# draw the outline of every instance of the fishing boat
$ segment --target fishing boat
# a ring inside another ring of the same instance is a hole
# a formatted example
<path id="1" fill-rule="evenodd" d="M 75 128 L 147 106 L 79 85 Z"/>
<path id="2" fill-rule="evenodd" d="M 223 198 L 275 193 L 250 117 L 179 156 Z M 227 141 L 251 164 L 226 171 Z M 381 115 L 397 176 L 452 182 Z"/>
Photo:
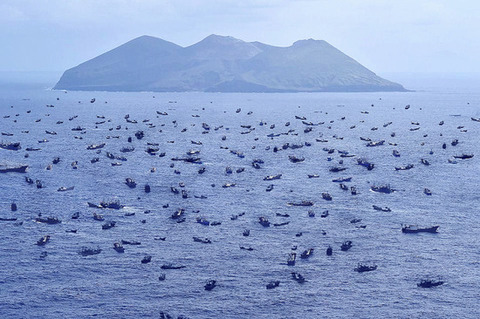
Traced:
<path id="1" fill-rule="evenodd" d="M 417 233 L 424 232 L 433 233 L 437 233 L 439 226 L 435 226 L 422 228 L 415 225 L 404 225 L 402 228 L 402 232 L 405 233 Z"/>
<path id="2" fill-rule="evenodd" d="M 27 169 L 30 166 L 26 165 L 14 165 L 0 164 L 0 173 L 5 173 L 14 172 L 21 173 L 25 173 Z"/>
<path id="3" fill-rule="evenodd" d="M 361 264 L 359 263 L 355 269 L 354 267 L 354 270 L 360 273 L 365 272 L 373 271 L 377 269 L 377 265 L 367 265 Z"/>

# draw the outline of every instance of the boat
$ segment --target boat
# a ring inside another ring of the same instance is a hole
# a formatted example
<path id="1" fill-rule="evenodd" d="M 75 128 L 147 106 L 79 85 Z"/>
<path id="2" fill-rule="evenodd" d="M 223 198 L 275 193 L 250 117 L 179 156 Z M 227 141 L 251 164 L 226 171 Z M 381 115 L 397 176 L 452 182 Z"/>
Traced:
<path id="1" fill-rule="evenodd" d="M 266 285 L 266 289 L 273 289 L 279 286 L 280 282 L 281 281 L 272 281 Z"/>
<path id="2" fill-rule="evenodd" d="M 168 264 L 163 264 L 161 267 L 161 269 L 179 269 L 186 268 L 186 266 L 180 265 L 181 266 L 176 266 L 170 263 Z"/>
<path id="3" fill-rule="evenodd" d="M 332 197 L 329 193 L 325 192 L 323 193 L 322 194 L 322 198 L 328 201 L 331 201 L 332 199 Z"/>
<path id="4" fill-rule="evenodd" d="M 420 161 L 421 163 L 427 166 L 431 164 L 430 163 L 428 160 L 422 158 Z"/>
<path id="5" fill-rule="evenodd" d="M 299 283 L 304 283 L 306 281 L 304 277 L 299 273 L 293 272 L 291 272 L 292 278 L 294 280 L 298 282 Z"/>
<path id="6" fill-rule="evenodd" d="M 47 217 L 45 218 L 41 217 L 37 217 L 35 220 L 36 222 L 41 223 L 52 224 L 56 224 L 61 223 L 61 219 L 60 221 L 57 217 Z"/>
<path id="7" fill-rule="evenodd" d="M 347 169 L 346 167 L 333 167 L 328 170 L 331 172 L 339 172 L 343 171 Z"/>
<path id="8" fill-rule="evenodd" d="M 311 201 L 302 201 L 300 202 L 289 202 L 288 201 L 287 206 L 312 206 L 315 204 Z"/>
<path id="9" fill-rule="evenodd" d="M 109 229 L 114 227 L 116 223 L 115 221 L 109 221 L 102 225 L 102 229 L 105 230 Z"/>
<path id="10" fill-rule="evenodd" d="M 57 189 L 58 192 L 62 192 L 72 190 L 74 189 L 74 186 L 68 187 L 63 187 L 63 186 Z"/>
<path id="11" fill-rule="evenodd" d="M 292 266 L 296 265 L 295 264 L 296 258 L 296 253 L 294 252 L 290 252 L 292 253 L 289 253 L 287 261 L 287 265 Z"/>
<path id="12" fill-rule="evenodd" d="M 480 118 L 477 118 L 471 117 L 472 122 L 473 121 L 480 122 Z"/>
<path id="13" fill-rule="evenodd" d="M 306 250 L 301 253 L 300 258 L 303 259 L 307 259 L 313 254 L 314 250 L 314 248 L 310 248 Z"/>
<path id="14" fill-rule="evenodd" d="M 100 254 L 102 250 L 98 247 L 96 248 L 82 247 L 80 251 L 79 252 L 80 255 L 85 256 L 89 256 L 93 255 Z"/>
<path id="15" fill-rule="evenodd" d="M 94 213 L 93 214 L 93 219 L 99 221 L 103 221 L 105 220 L 103 216 L 103 215 L 98 214 Z"/>
<path id="16" fill-rule="evenodd" d="M 172 219 L 178 219 L 183 216 L 183 215 L 185 211 L 184 209 L 180 208 L 176 210 L 171 216 Z"/>
<path id="17" fill-rule="evenodd" d="M 348 191 L 349 187 L 348 189 L 348 186 L 342 183 L 340 183 L 339 186 L 342 190 Z"/>
<path id="18" fill-rule="evenodd" d="M 467 154 L 463 153 L 465 154 L 457 155 L 452 156 L 457 159 L 469 159 L 474 157 L 474 154 Z"/>
<path id="19" fill-rule="evenodd" d="M 360 158 L 358 159 L 357 160 L 357 164 L 365 167 L 369 170 L 372 170 L 374 168 L 374 164 L 372 163 L 371 163 L 365 159 Z"/>
<path id="20" fill-rule="evenodd" d="M 306 159 L 303 157 L 299 158 L 295 156 L 291 155 L 289 156 L 289 160 L 293 163 L 303 162 Z"/>
<path id="21" fill-rule="evenodd" d="M 92 144 L 88 146 L 87 145 L 87 150 L 94 150 L 103 148 L 105 145 L 105 143 L 100 143 L 102 144 Z"/>
<path id="22" fill-rule="evenodd" d="M 393 156 L 396 157 L 400 157 L 400 152 L 399 154 L 398 150 L 393 150 L 392 153 Z"/>
<path id="23" fill-rule="evenodd" d="M 437 281 L 426 279 L 428 280 L 421 280 L 420 283 L 417 284 L 417 287 L 424 288 L 430 288 L 442 285 L 444 284 L 444 281 Z"/>
<path id="24" fill-rule="evenodd" d="M 216 281 L 214 280 L 210 280 L 205 284 L 204 288 L 205 290 L 210 291 L 214 288 L 216 287 Z"/>
<path id="25" fill-rule="evenodd" d="M 125 184 L 129 187 L 131 188 L 135 188 L 137 184 L 136 183 L 132 178 L 126 178 Z"/>
<path id="26" fill-rule="evenodd" d="M 435 226 L 423 228 L 421 228 L 415 225 L 405 225 L 403 226 L 402 227 L 402 232 L 405 233 L 415 233 L 424 232 L 433 233 L 437 233 L 439 226 Z"/>
<path id="27" fill-rule="evenodd" d="M 196 222 L 202 225 L 209 226 L 210 224 L 210 222 L 209 221 L 202 217 L 197 217 L 196 220 Z"/>
<path id="28" fill-rule="evenodd" d="M 50 239 L 50 235 L 46 235 L 44 236 L 38 240 L 36 244 L 39 246 L 44 246 Z"/>
<path id="29" fill-rule="evenodd" d="M 0 164 L 0 173 L 5 173 L 14 172 L 21 173 L 25 173 L 29 165 L 12 165 Z"/>
<path id="30" fill-rule="evenodd" d="M 15 221 L 18 219 L 16 218 L 8 218 L 0 217 L 0 221 Z"/>
<path id="31" fill-rule="evenodd" d="M 342 251 L 346 251 L 350 249 L 352 246 L 352 241 L 344 241 L 346 242 L 342 243 L 341 248 Z"/>
<path id="32" fill-rule="evenodd" d="M 113 249 L 119 253 L 124 253 L 125 249 L 121 243 L 119 242 L 115 242 L 114 245 Z"/>
<path id="33" fill-rule="evenodd" d="M 264 177 L 263 181 L 264 180 L 267 181 L 279 179 L 281 178 L 282 174 L 277 174 L 279 175 L 271 175 Z"/>
<path id="34" fill-rule="evenodd" d="M 386 207 L 381 207 L 376 205 L 372 205 L 373 209 L 378 210 L 376 211 L 391 212 L 391 209 L 390 208 L 385 206 Z"/>
<path id="35" fill-rule="evenodd" d="M 274 223 L 273 226 L 278 227 L 287 225 L 291 222 L 284 222 L 280 223 Z"/>
<path id="36" fill-rule="evenodd" d="M 142 264 L 146 264 L 150 262 L 151 262 L 152 256 L 148 255 L 147 255 L 143 257 L 141 261 Z"/>
<path id="37" fill-rule="evenodd" d="M 326 251 L 326 255 L 329 256 L 331 256 L 333 254 L 333 250 L 331 246 L 329 246 Z"/>
<path id="38" fill-rule="evenodd" d="M 267 218 L 263 217 L 259 217 L 259 222 L 262 226 L 267 227 L 271 226 L 270 225 L 270 223 Z"/>
<path id="39" fill-rule="evenodd" d="M 16 151 L 21 149 L 21 147 L 20 142 L 16 142 L 12 143 L 0 143 L 0 147 L 1 149 L 10 150 L 14 150 Z"/>
<path id="40" fill-rule="evenodd" d="M 211 243 L 211 240 L 207 238 L 199 237 L 194 236 L 193 239 L 195 242 L 199 242 L 208 244 Z"/>
<path id="41" fill-rule="evenodd" d="M 395 190 L 390 187 L 390 185 L 386 184 L 388 185 L 372 185 L 370 189 L 375 192 L 384 193 L 389 194 L 395 191 Z"/>
<path id="42" fill-rule="evenodd" d="M 414 167 L 414 165 L 412 164 L 408 164 L 408 165 L 397 167 L 395 167 L 395 170 L 408 170 Z"/>
<path id="43" fill-rule="evenodd" d="M 432 193 L 430 189 L 426 188 L 424 188 L 424 194 L 430 196 L 432 195 Z"/>
<path id="44" fill-rule="evenodd" d="M 379 141 L 371 141 L 365 145 L 368 147 L 371 147 L 380 146 L 384 144 L 385 140 L 381 140 Z"/>
<path id="45" fill-rule="evenodd" d="M 377 265 L 367 265 L 361 264 L 359 263 L 355 269 L 354 267 L 354 270 L 360 273 L 365 272 L 373 271 L 377 269 Z"/>
<path id="46" fill-rule="evenodd" d="M 346 182 L 350 182 L 352 179 L 352 177 L 343 177 L 341 178 L 333 179 L 332 182 L 337 182 L 341 183 Z"/>

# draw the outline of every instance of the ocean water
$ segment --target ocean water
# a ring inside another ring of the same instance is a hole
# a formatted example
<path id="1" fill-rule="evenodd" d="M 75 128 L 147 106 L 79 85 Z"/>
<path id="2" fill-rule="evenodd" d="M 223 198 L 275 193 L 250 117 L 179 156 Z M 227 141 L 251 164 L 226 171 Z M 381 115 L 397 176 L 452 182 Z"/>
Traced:
<path id="1" fill-rule="evenodd" d="M 21 142 L 21 151 L 0 150 L 0 163 L 29 164 L 28 172 L 0 174 L 0 218 L 17 217 L 17 222 L 0 221 L 0 318 L 159 318 L 162 311 L 175 317 L 212 318 L 479 318 L 480 251 L 477 240 L 480 229 L 479 204 L 480 123 L 470 120 L 480 116 L 480 94 L 454 90 L 395 93 L 239 94 L 192 93 L 147 93 L 70 92 L 43 90 L 17 90 L 10 88 L 0 93 L 0 132 L 13 134 L 0 136 L 1 142 Z M 440 226 L 438 233 L 403 234 L 401 225 Z M 119 210 L 89 208 L 87 202 L 97 203 L 103 200 L 119 200 L 125 207 Z M 285 263 L 294 246 L 298 255 L 308 248 L 316 249 L 310 259 L 298 259 L 293 267 Z M 356 186 L 358 195 L 342 190 L 332 178 L 353 177 L 347 186 Z M 200 150 L 201 164 L 170 160 L 186 157 L 189 150 Z M 417 283 L 426 278 L 445 281 L 444 285 L 429 289 L 417 288 Z M 51 225 L 34 222 L 39 213 L 60 218 L 61 224 Z M 124 254 L 114 251 L 113 243 L 121 240 L 140 241 L 141 245 L 126 245 Z M 388 184 L 397 191 L 386 195 L 369 191 L 372 185 Z M 377 264 L 377 270 L 360 274 L 353 270 L 358 263 Z M 107 221 L 115 221 L 117 226 L 103 231 L 103 222 L 93 220 L 93 213 L 102 214 Z M 99 255 L 83 257 L 78 253 L 83 246 L 103 249 Z M 475 157 L 452 164 L 447 160 L 463 153 L 473 153 Z M 146 153 L 147 143 L 157 143 L 163 157 Z M 179 223 L 170 217 L 179 207 L 185 210 L 185 222 Z M 365 158 L 376 165 L 372 171 L 356 164 L 356 158 Z M 386 141 L 383 146 L 369 147 L 360 137 Z M 302 274 L 307 282 L 300 284 L 290 278 L 292 270 Z M 286 205 L 303 200 L 314 202 L 312 208 Z M 25 182 L 25 175 L 46 185 L 40 189 Z M 221 225 L 207 227 L 196 222 L 198 216 Z M 169 191 L 172 186 L 188 192 L 188 199 Z M 211 292 L 204 289 L 207 280 L 216 280 L 218 285 Z M 162 264 L 184 265 L 183 269 L 161 270 Z M 107 159 L 106 152 L 127 157 L 125 161 Z M 344 253 L 339 245 L 350 239 L 354 246 Z M 99 154 L 86 146 L 106 142 Z M 44 247 L 35 244 L 44 235 L 52 236 Z M 210 238 L 210 245 L 193 241 L 193 236 Z M 273 224 L 264 228 L 257 222 L 261 215 Z M 374 211 L 372 205 L 391 207 L 391 212 Z M 131 190 L 124 182 L 130 176 L 138 186 Z M 263 181 L 265 176 L 283 174 L 279 180 Z M 266 290 L 266 283 L 280 281 L 278 288 Z M 288 156 L 305 157 L 303 162 L 291 163 Z M 296 149 L 280 149 L 287 143 L 304 146 Z M 250 165 L 254 159 L 264 160 L 257 170 Z M 414 164 L 413 169 L 396 171 L 394 167 Z M 134 146 L 134 152 L 120 153 L 121 147 Z M 56 156 L 61 160 L 49 170 L 45 169 Z M 294 116 L 303 117 L 317 126 L 308 126 Z M 75 187 L 73 191 L 57 192 L 60 186 Z M 328 170 L 333 167 L 346 167 L 345 171 L 335 173 Z M 140 263 L 145 255 L 153 256 L 149 264 Z M 322 192 L 328 192 L 334 200 L 322 200 Z M 356 155 L 342 159 L 338 150 Z M 332 257 L 324 254 L 328 245 L 334 249 Z M 146 135 L 140 140 L 133 135 L 140 130 Z M 10 203 L 15 202 L 19 211 L 10 212 Z M 151 193 L 144 193 L 144 184 L 151 185 Z M 80 211 L 80 219 L 71 219 L 72 213 Z M 420 158 L 427 159 L 432 165 L 421 165 Z M 433 191 L 430 197 L 423 193 L 424 187 Z M 126 114 L 138 123 L 126 123 Z M 394 149 L 400 151 L 400 157 L 391 156 Z M 71 129 L 79 126 L 85 129 L 82 133 Z M 235 183 L 235 187 L 223 188 L 225 183 Z M 330 213 L 325 219 L 320 216 L 326 209 Z M 234 169 L 232 174 L 225 173 L 226 166 Z M 243 159 L 230 151 L 243 152 Z M 207 168 L 204 174 L 197 174 L 201 167 Z M 94 156 L 100 159 L 97 163 L 89 162 Z M 323 148 L 336 149 L 329 155 Z M 290 223 L 276 228 L 273 223 Z M 315 211 L 315 217 L 309 217 L 308 210 Z M 78 170 L 70 165 L 78 160 Z M 26 152 L 28 147 L 42 150 Z M 246 228 L 251 236 L 241 235 Z M 201 128 L 205 122 L 211 129 Z"/>

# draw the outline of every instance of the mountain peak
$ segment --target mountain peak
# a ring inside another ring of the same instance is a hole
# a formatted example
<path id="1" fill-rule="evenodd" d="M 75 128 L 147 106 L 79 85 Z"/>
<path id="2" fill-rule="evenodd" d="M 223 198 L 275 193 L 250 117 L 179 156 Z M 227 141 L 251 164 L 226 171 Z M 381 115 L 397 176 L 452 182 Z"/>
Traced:
<path id="1" fill-rule="evenodd" d="M 336 91 L 404 91 L 403 86 L 381 78 L 325 41 L 310 39 L 296 41 L 289 47 L 277 47 L 257 42 L 248 42 L 229 36 L 211 34 L 199 42 L 187 47 L 182 47 L 167 41 L 147 35 L 143 35 L 101 55 L 66 71 L 54 89 L 83 90 L 131 91 L 210 91 L 233 92 L 313 92 Z"/>

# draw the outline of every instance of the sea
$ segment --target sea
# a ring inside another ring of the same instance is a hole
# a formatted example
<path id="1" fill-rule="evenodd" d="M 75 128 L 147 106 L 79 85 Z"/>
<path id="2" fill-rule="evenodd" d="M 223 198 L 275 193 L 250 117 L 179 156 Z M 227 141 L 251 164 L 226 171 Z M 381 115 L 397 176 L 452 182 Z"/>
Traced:
<path id="1" fill-rule="evenodd" d="M 480 92 L 477 87 L 425 81 L 412 87 L 413 92 L 240 94 L 234 93 L 81 92 L 52 90 L 40 85 L 11 85 L 0 88 L 0 143 L 20 143 L 21 150 L 0 149 L 0 164 L 29 165 L 26 173 L 0 173 L 0 218 L 17 220 L 0 221 L 0 318 L 262 318 L 480 318 L 480 282 L 479 215 L 480 123 L 471 119 L 480 118 Z M 403 225 L 439 226 L 437 233 L 402 233 Z M 119 201 L 124 207 L 118 210 L 89 207 L 100 202 Z M 388 185 L 394 191 L 390 194 L 374 192 L 371 187 Z M 52 224 L 38 222 L 37 217 L 57 217 L 62 223 Z M 444 284 L 430 288 L 418 287 L 422 279 Z M 368 272 L 354 271 L 359 264 L 378 267 Z M 372 171 L 356 163 L 359 158 L 374 164 Z M 344 191 L 333 179 L 350 178 Z M 112 246 L 123 239 L 125 251 L 119 254 Z M 85 247 L 101 253 L 87 256 L 79 254 Z M 42 189 L 26 182 L 27 177 L 41 182 Z M 347 252 L 339 249 L 345 240 L 353 243 Z M 297 257 L 294 266 L 286 263 L 292 251 Z M 299 258 L 303 251 L 314 248 L 310 258 Z M 204 284 L 213 279 L 217 285 L 208 292 Z M 306 279 L 302 284 L 293 279 L 292 271 Z M 260 216 L 270 220 L 269 228 L 259 224 Z M 45 246 L 36 244 L 45 235 L 51 236 Z M 137 182 L 134 189 L 125 184 L 127 177 Z M 103 230 L 102 225 L 113 220 L 115 227 Z M 182 218 L 171 218 L 177 210 L 183 210 Z M 367 147 L 368 142 L 384 141 L 382 145 Z M 88 150 L 87 146 L 104 144 L 103 148 Z M 470 159 L 454 158 L 463 154 L 474 154 Z M 103 216 L 104 221 L 93 220 L 94 213 Z M 194 241 L 193 237 L 208 239 L 210 243 Z M 374 210 L 373 205 L 391 209 L 387 211 Z M 294 206 L 306 200 L 313 206 Z M 166 264 L 184 268 L 161 269 Z M 333 200 L 325 200 L 321 194 L 329 193 Z M 327 247 L 334 249 L 331 257 L 326 255 Z M 278 282 L 272 290 L 266 287 L 271 282 Z M 209 221 L 210 225 L 199 224 L 198 219 Z M 352 195 L 350 187 L 355 187 L 358 194 Z M 13 202 L 19 208 L 15 211 L 10 210 Z M 62 192 L 59 187 L 75 187 Z M 152 261 L 141 262 L 148 255 Z"/>

